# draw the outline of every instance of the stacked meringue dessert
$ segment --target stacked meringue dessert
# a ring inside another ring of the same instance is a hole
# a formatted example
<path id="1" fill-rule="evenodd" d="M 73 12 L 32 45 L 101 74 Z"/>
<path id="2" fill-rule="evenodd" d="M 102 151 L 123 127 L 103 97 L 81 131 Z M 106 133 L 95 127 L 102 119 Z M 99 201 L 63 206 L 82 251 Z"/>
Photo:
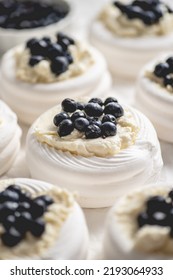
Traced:
<path id="1" fill-rule="evenodd" d="M 152 185 L 144 189 L 133 191 L 121 199 L 111 210 L 108 216 L 106 225 L 104 245 L 104 258 L 109 259 L 173 259 L 173 227 L 172 223 L 173 213 L 173 190 L 171 184 L 162 183 L 157 186 Z"/>
<path id="2" fill-rule="evenodd" d="M 167 53 L 158 57 L 148 64 L 144 66 L 139 76 L 136 89 L 136 106 L 148 116 L 153 123 L 157 131 L 159 138 L 163 140 L 168 142 L 173 143 L 173 127 L 172 129 L 173 113 L 172 109 L 173 103 L 173 54 Z"/>
<path id="3" fill-rule="evenodd" d="M 50 184 L 39 181 L 28 179 L 9 179 L 0 181 L 0 259 L 85 259 L 87 255 L 88 239 L 88 233 L 84 217 L 82 211 L 75 201 L 73 195 L 68 192 Z M 74 227 L 74 223 L 78 225 L 78 227 Z"/>
<path id="4" fill-rule="evenodd" d="M 38 118 L 30 128 L 27 138 L 27 160 L 30 171 L 33 178 L 45 180 L 79 193 L 79 201 L 82 206 L 94 208 L 111 206 L 114 202 L 116 197 L 126 192 L 130 188 L 136 188 L 139 184 L 144 184 L 158 180 L 160 171 L 162 166 L 162 161 L 159 144 L 155 130 L 149 120 L 139 112 L 128 106 L 122 106 L 114 97 L 109 97 L 105 99 L 93 98 L 86 102 L 67 98 L 62 101 L 61 105 L 53 107 Z"/>
<path id="5" fill-rule="evenodd" d="M 118 1 L 113 1 L 105 7 L 91 25 L 91 42 L 104 54 L 107 59 L 110 69 L 114 75 L 119 75 L 131 78 L 136 77 L 140 68 L 156 54 L 164 50 L 171 50 L 173 46 L 173 10 L 162 0 L 132 0 L 124 2 Z"/>
<path id="6" fill-rule="evenodd" d="M 56 38 L 52 40 L 48 37 L 44 37 L 40 39 L 33 38 L 27 41 L 25 45 L 18 46 L 8 51 L 2 59 L 1 68 L 1 93 L 2 97 L 11 107 L 17 114 L 20 120 L 26 124 L 30 124 L 42 113 L 46 110 L 59 102 L 68 95 L 69 97 L 91 95 L 103 95 L 110 88 L 111 82 L 110 74 L 107 70 L 106 62 L 102 55 L 95 49 L 83 42 L 80 42 L 62 33 L 58 33 Z"/>
<path id="7" fill-rule="evenodd" d="M 6 172 L 7 172 L 14 162 L 19 152 L 20 146 L 21 130 L 18 125 L 17 121 L 17 117 L 15 113 L 11 111 L 11 110 L 4 102 L 0 100 L 0 152 L 0 176 Z"/>

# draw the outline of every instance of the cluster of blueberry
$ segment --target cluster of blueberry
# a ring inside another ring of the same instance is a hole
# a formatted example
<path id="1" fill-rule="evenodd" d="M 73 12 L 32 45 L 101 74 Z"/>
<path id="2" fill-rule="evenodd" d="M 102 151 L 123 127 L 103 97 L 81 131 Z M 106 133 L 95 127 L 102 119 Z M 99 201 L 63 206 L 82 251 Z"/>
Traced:
<path id="1" fill-rule="evenodd" d="M 92 139 L 101 137 L 104 138 L 116 135 L 117 129 L 117 119 L 124 115 L 124 110 L 115 98 L 109 97 L 103 102 L 98 98 L 93 98 L 87 103 L 80 103 L 68 98 L 64 100 L 61 105 L 63 111 L 55 116 L 53 122 L 58 128 L 58 133 L 60 137 L 66 136 L 72 133 L 75 128 L 80 132 L 84 133 L 85 137 L 88 139 Z"/>
<path id="2" fill-rule="evenodd" d="M 173 190 L 171 190 L 168 195 L 168 198 L 165 199 L 164 197 L 160 196 L 154 196 L 149 198 L 146 202 L 146 209 L 144 212 L 140 213 L 138 217 L 137 216 L 138 225 L 139 227 L 143 227 L 145 225 L 156 225 L 166 227 L 170 227 L 170 235 L 173 239 Z"/>
<path id="3" fill-rule="evenodd" d="M 165 62 L 157 64 L 155 67 L 154 72 L 153 72 L 156 77 L 163 79 L 163 82 L 164 86 L 168 86 L 168 85 L 172 87 L 173 87 L 173 57 L 169 57 Z"/>
<path id="4" fill-rule="evenodd" d="M 48 196 L 40 196 L 34 199 L 31 198 L 30 194 L 21 190 L 20 186 L 16 185 L 11 185 L 0 193 L 0 222 L 3 226 L 4 232 L 1 236 L 2 243 L 6 246 L 11 247 L 16 246 L 20 241 L 24 239 L 26 232 L 30 232 L 33 236 L 38 237 L 42 235 L 45 230 L 45 223 L 43 219 L 43 216 L 49 205 L 53 203 L 53 199 Z"/>
<path id="5" fill-rule="evenodd" d="M 71 54 L 67 47 L 70 45 L 75 44 L 75 41 L 61 32 L 60 31 L 57 35 L 57 42 L 52 42 L 50 38 L 48 37 L 43 37 L 43 38 L 39 40 L 40 39 L 33 38 L 28 41 L 27 40 L 26 47 L 30 49 L 31 56 L 28 63 L 32 67 L 39 63 L 40 61 L 45 60 L 49 60 L 50 62 L 50 66 L 51 70 L 55 75 L 59 75 L 63 73 L 68 70 L 69 65 L 73 62 L 73 59 Z"/>
<path id="6" fill-rule="evenodd" d="M 172 13 L 173 11 L 166 5 L 162 3 L 158 0 L 136 0 L 129 4 L 123 4 L 119 1 L 115 1 L 114 4 L 123 14 L 127 16 L 128 19 L 139 19 L 145 23 L 143 24 L 150 25 L 160 22 L 159 21 L 161 17 L 162 19 L 163 14 L 163 10 L 161 6 L 162 5 L 163 6 L 164 5 L 166 10 L 170 13 Z"/>
<path id="7" fill-rule="evenodd" d="M 59 0 L 56 4 L 52 5 L 41 2 L 43 1 L 26 0 L 28 1 L 8 0 L 2 0 L 0 3 L 0 27 L 10 29 L 25 29 L 36 28 L 42 26 L 46 26 L 57 22 L 66 16 L 69 12 L 69 7 L 66 2 Z"/>

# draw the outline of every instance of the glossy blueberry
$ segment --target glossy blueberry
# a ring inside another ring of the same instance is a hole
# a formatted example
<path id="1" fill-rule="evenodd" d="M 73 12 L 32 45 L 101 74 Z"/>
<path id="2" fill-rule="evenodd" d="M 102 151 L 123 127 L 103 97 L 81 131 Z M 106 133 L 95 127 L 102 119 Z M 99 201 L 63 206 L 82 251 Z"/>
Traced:
<path id="1" fill-rule="evenodd" d="M 13 227 L 11 228 L 7 231 L 2 234 L 1 237 L 2 242 L 5 246 L 9 247 L 13 247 L 17 245 L 19 243 L 20 243 L 23 238 L 23 235 Z"/>
<path id="2" fill-rule="evenodd" d="M 157 22 L 157 16 L 153 13 L 155 12 L 149 11 L 146 12 L 142 14 L 142 18 L 143 22 L 147 25 L 151 25 Z"/>
<path id="3" fill-rule="evenodd" d="M 137 218 L 137 222 L 139 227 L 141 227 L 147 224 L 149 224 L 149 218 L 146 212 L 143 212 L 139 214 Z"/>
<path id="4" fill-rule="evenodd" d="M 72 55 L 68 52 L 67 53 L 66 51 L 65 56 L 67 59 L 69 64 L 73 63 L 73 59 Z"/>
<path id="5" fill-rule="evenodd" d="M 162 211 L 166 213 L 169 212 L 170 208 L 170 206 L 165 200 L 162 196 L 155 196 L 150 198 L 149 198 L 147 202 L 147 212 L 151 214 L 158 211 Z"/>
<path id="6" fill-rule="evenodd" d="M 46 57 L 47 55 L 48 46 L 47 42 L 43 40 L 39 40 L 32 44 L 32 46 L 30 46 L 30 50 L 32 55 L 35 56 L 39 55 L 40 56 Z"/>
<path id="7" fill-rule="evenodd" d="M 12 214 L 13 214 L 13 212 L 17 209 L 18 205 L 18 203 L 9 201 L 7 201 L 1 204 L 0 205 L 0 222 L 3 222 L 6 217 Z"/>
<path id="8" fill-rule="evenodd" d="M 32 216 L 30 212 L 24 211 L 26 212 L 22 212 L 19 214 L 15 215 L 16 220 L 15 225 L 16 229 L 22 234 L 23 234 L 30 229 L 31 224 L 32 220 Z M 17 213 L 19 213 L 18 211 Z"/>
<path id="9" fill-rule="evenodd" d="M 58 127 L 61 122 L 66 119 L 69 119 L 69 115 L 65 112 L 62 112 L 58 114 L 54 116 L 54 117 L 53 121 L 54 125 Z"/>
<path id="10" fill-rule="evenodd" d="M 31 204 L 27 202 L 20 202 L 18 207 L 17 210 L 17 211 L 22 212 L 30 211 L 31 207 Z"/>
<path id="11" fill-rule="evenodd" d="M 32 49 L 33 44 L 34 46 L 36 42 L 37 44 L 38 40 L 35 38 L 31 38 L 33 39 L 28 40 L 26 44 L 26 47 L 30 49 L 31 47 Z"/>
<path id="12" fill-rule="evenodd" d="M 2 203 L 6 201 L 15 201 L 13 202 L 19 201 L 19 193 L 12 191 L 8 189 L 4 190 L 4 191 L 0 193 L 0 203 Z"/>
<path id="13" fill-rule="evenodd" d="M 93 117 L 89 117 L 87 118 L 89 122 L 89 124 L 93 124 L 99 126 L 97 127 L 101 127 L 102 124 L 101 120 L 97 119 L 99 118 Z"/>
<path id="14" fill-rule="evenodd" d="M 80 110 L 84 110 L 85 106 L 85 104 L 84 103 L 76 102 L 76 109 Z"/>
<path id="15" fill-rule="evenodd" d="M 31 194 L 28 192 L 24 191 L 22 192 L 21 193 L 19 199 L 20 202 L 26 202 L 30 203 L 32 201 Z"/>
<path id="16" fill-rule="evenodd" d="M 173 57 L 169 57 L 166 61 L 166 62 L 169 66 L 170 67 L 170 71 L 173 72 Z"/>
<path id="17" fill-rule="evenodd" d="M 168 220 L 167 216 L 164 212 L 158 211 L 156 212 L 154 212 L 151 219 L 151 223 L 154 225 L 164 226 L 168 226 Z"/>
<path id="18" fill-rule="evenodd" d="M 106 104 L 113 102 L 117 103 L 118 102 L 116 98 L 112 97 L 108 97 L 108 99 L 107 97 L 104 103 L 104 105 L 108 105 Z"/>
<path id="19" fill-rule="evenodd" d="M 33 203 L 32 203 L 30 212 L 32 216 L 34 219 L 42 216 L 44 213 L 46 209 L 46 205 L 44 201 L 45 200 L 43 200 L 38 197 L 39 198 L 34 199 Z"/>
<path id="20" fill-rule="evenodd" d="M 50 196 L 46 195 L 41 195 L 43 196 L 40 196 L 37 198 L 43 200 L 46 206 L 48 206 L 54 203 L 54 201 Z"/>
<path id="21" fill-rule="evenodd" d="M 8 190 L 18 193 L 20 195 L 22 191 L 20 186 L 13 184 L 14 185 L 10 185 L 7 187 L 7 191 Z"/>
<path id="22" fill-rule="evenodd" d="M 88 103 L 87 105 L 86 103 L 85 110 L 84 108 L 86 114 L 89 116 L 95 117 L 99 117 L 103 114 L 103 110 L 101 106 L 97 103 Z"/>
<path id="23" fill-rule="evenodd" d="M 68 42 L 68 45 L 73 44 L 75 44 L 75 42 L 72 38 L 61 32 L 60 32 L 56 34 L 58 35 L 57 36 L 58 44 L 60 41 L 60 43 L 65 40 Z"/>
<path id="24" fill-rule="evenodd" d="M 154 73 L 157 77 L 162 78 L 166 76 L 169 72 L 169 67 L 168 63 L 162 63 L 158 64 L 155 66 Z"/>
<path id="25" fill-rule="evenodd" d="M 75 112 L 77 108 L 77 104 L 76 103 L 73 99 L 67 98 L 63 100 L 61 104 L 62 108 L 65 112 L 69 112 L 71 113 Z"/>
<path id="26" fill-rule="evenodd" d="M 116 125 L 114 123 L 110 122 L 104 122 L 101 127 L 102 136 L 105 137 L 112 136 L 116 135 L 117 129 Z"/>
<path id="27" fill-rule="evenodd" d="M 50 67 L 52 72 L 56 75 L 59 75 L 63 73 L 68 70 L 69 64 L 67 58 L 63 56 L 57 56 L 51 63 Z"/>
<path id="28" fill-rule="evenodd" d="M 31 58 L 29 60 L 29 64 L 31 67 L 36 65 L 44 59 L 44 57 L 42 56 L 37 56 L 39 55 L 35 56 L 31 56 Z"/>
<path id="29" fill-rule="evenodd" d="M 30 232 L 31 232 L 33 236 L 38 237 L 39 237 L 44 233 L 45 229 L 45 225 L 44 221 L 40 218 L 41 219 L 38 219 L 34 221 L 33 220 L 30 228 Z"/>
<path id="30" fill-rule="evenodd" d="M 115 118 L 119 118 L 124 115 L 124 111 L 120 104 L 115 102 L 110 102 L 112 103 L 109 103 L 105 106 L 104 113 L 107 114 L 113 115 Z"/>
<path id="31" fill-rule="evenodd" d="M 4 221 L 3 220 L 3 225 L 6 230 L 8 230 L 15 225 L 15 223 L 16 219 L 14 215 L 9 215 L 9 217 L 8 215 Z"/>
<path id="32" fill-rule="evenodd" d="M 115 116 L 109 114 L 105 114 L 107 115 L 104 115 L 102 119 L 102 123 L 109 122 L 111 122 L 115 124 L 117 123 Z"/>
<path id="33" fill-rule="evenodd" d="M 93 124 L 89 125 L 86 129 L 85 133 L 85 137 L 88 139 L 92 139 L 99 138 L 101 135 L 101 129 L 96 125 L 91 125 Z"/>
<path id="34" fill-rule="evenodd" d="M 63 51 L 62 46 L 56 43 L 52 44 L 51 44 L 48 49 L 47 52 L 47 56 L 50 60 L 54 60 L 55 58 L 59 56 L 63 56 Z"/>
<path id="35" fill-rule="evenodd" d="M 86 118 L 86 117 L 85 113 L 81 111 L 76 111 L 78 112 L 73 113 L 71 117 L 72 122 L 74 122 L 76 119 L 81 118 Z"/>
<path id="36" fill-rule="evenodd" d="M 66 136 L 70 134 L 71 134 L 71 133 L 74 129 L 74 125 L 72 121 L 69 119 L 65 119 L 67 120 L 64 120 L 60 123 L 58 131 L 59 136 L 62 137 Z"/>
<path id="37" fill-rule="evenodd" d="M 163 82 L 165 86 L 171 85 L 169 86 L 173 87 L 173 77 L 171 75 L 167 75 L 166 77 L 165 75 Z"/>
<path id="38" fill-rule="evenodd" d="M 89 126 L 89 122 L 86 118 L 80 117 L 81 118 L 77 118 L 74 122 L 74 126 L 77 130 L 81 132 L 85 132 L 87 127 Z"/>
<path id="39" fill-rule="evenodd" d="M 50 37 L 44 36 L 46 37 L 44 37 L 41 39 L 47 43 L 51 43 L 51 41 Z"/>
<path id="40" fill-rule="evenodd" d="M 103 106 L 103 103 L 101 99 L 99 98 L 93 98 L 89 100 L 88 103 L 97 103 L 101 106 Z"/>

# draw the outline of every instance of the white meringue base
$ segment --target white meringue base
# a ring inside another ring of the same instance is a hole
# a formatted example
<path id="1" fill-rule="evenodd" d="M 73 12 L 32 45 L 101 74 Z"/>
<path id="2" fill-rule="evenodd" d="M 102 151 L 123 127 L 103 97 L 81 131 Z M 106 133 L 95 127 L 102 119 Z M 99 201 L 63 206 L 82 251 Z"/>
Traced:
<path id="1" fill-rule="evenodd" d="M 140 109 L 144 113 L 145 113 L 152 122 L 157 132 L 160 139 L 168 142 L 173 143 L 173 128 L 172 124 L 173 120 L 173 93 L 168 92 L 166 88 L 162 87 L 158 84 L 151 80 L 145 76 L 145 71 L 150 69 L 153 70 L 154 66 L 158 63 L 162 61 L 167 57 L 171 56 L 171 54 L 167 54 L 157 58 L 153 61 L 145 66 L 141 72 L 140 76 L 139 76 L 136 88 L 136 96 L 135 101 L 136 107 Z"/>
<path id="2" fill-rule="evenodd" d="M 112 34 L 102 23 L 98 21 L 94 21 L 91 27 L 91 31 L 90 35 L 91 43 L 101 51 L 104 55 L 107 61 L 110 70 L 114 76 L 121 76 L 126 77 L 132 79 L 136 78 L 136 77 L 143 65 L 149 61 L 155 56 L 164 50 L 170 51 L 173 47 L 173 33 L 163 36 L 152 36 L 154 37 L 145 36 L 137 38 L 122 38 Z"/>
<path id="3" fill-rule="evenodd" d="M 148 253 L 136 250 L 133 246 L 133 241 L 128 238 L 128 234 L 125 231 L 124 224 L 121 224 L 116 218 L 115 212 L 120 208 L 118 207 L 122 207 L 122 200 L 124 203 L 124 198 L 121 198 L 112 208 L 109 212 L 106 220 L 105 227 L 103 242 L 103 246 L 102 251 L 103 259 L 109 259 L 114 260 L 112 259 L 125 260 L 132 260 L 136 259 L 140 260 L 144 259 L 153 260 L 173 259 L 173 255 L 160 254 L 152 253 Z M 157 188 L 163 187 L 163 183 L 162 185 L 158 184 L 160 185 L 151 185 L 144 189 L 149 191 L 150 188 Z M 169 190 L 171 188 L 171 184 L 167 184 L 164 188 Z M 133 196 L 133 193 L 129 193 L 129 195 Z"/>
<path id="4" fill-rule="evenodd" d="M 58 185 L 71 191 L 77 191 L 79 194 L 79 202 L 82 207 L 92 208 L 107 207 L 113 205 L 117 197 L 125 193 L 129 188 L 132 189 L 136 187 L 140 184 L 141 185 L 158 180 L 162 166 L 162 161 L 158 139 L 153 127 L 147 118 L 136 110 L 128 108 L 134 117 L 138 127 L 140 128 L 135 144 L 123 150 L 114 156 L 105 158 L 95 157 L 90 157 L 86 158 L 81 156 L 76 156 L 66 152 L 59 151 L 45 144 L 41 144 L 37 139 L 34 133 L 34 124 L 30 129 L 27 138 L 27 149 L 26 153 L 28 165 L 32 178 L 41 179 Z"/>
<path id="5" fill-rule="evenodd" d="M 88 243 L 89 241 L 88 232 L 84 216 L 82 211 L 75 201 L 72 211 L 60 230 L 60 232 L 57 240 L 53 247 L 52 247 L 42 256 L 40 256 L 40 259 L 65 260 L 86 259 L 88 252 Z M 0 183 L 4 182 L 6 185 L 16 183 L 14 184 L 24 185 L 26 190 L 33 193 L 33 194 L 37 193 L 39 196 L 39 192 L 52 188 L 52 185 L 44 182 L 30 179 L 20 178 L 15 179 L 9 179 L 1 181 Z M 35 256 L 35 252 L 33 252 L 33 259 L 38 258 L 38 256 Z M 16 256 L 17 260 L 21 258 L 21 256 Z M 27 258 L 27 256 L 22 256 L 22 258 Z"/>
<path id="6" fill-rule="evenodd" d="M 17 118 L 16 114 L 12 112 L 10 108 L 3 102 L 0 99 L 0 117 L 2 117 L 2 124 L 0 124 L 0 136 L 1 134 L 0 141 L 0 176 L 9 170 L 9 169 L 13 163 L 16 158 L 16 157 L 19 152 L 20 146 L 21 130 L 18 125 L 17 122 Z"/>
<path id="7" fill-rule="evenodd" d="M 2 98 L 4 99 L 17 114 L 21 122 L 31 125 L 35 119 L 46 110 L 59 103 L 65 98 L 73 98 L 87 96 L 101 96 L 105 94 L 105 92 L 109 90 L 111 86 L 111 77 L 107 69 L 105 60 L 101 54 L 94 48 L 89 48 L 92 54 L 95 62 L 85 73 L 81 75 L 71 79 L 48 84 L 31 84 L 20 81 L 16 79 L 15 72 L 15 61 L 14 56 L 15 48 L 6 53 L 2 58 L 1 69 L 1 74 L 0 78 L 1 82 L 1 90 L 0 90 Z"/>

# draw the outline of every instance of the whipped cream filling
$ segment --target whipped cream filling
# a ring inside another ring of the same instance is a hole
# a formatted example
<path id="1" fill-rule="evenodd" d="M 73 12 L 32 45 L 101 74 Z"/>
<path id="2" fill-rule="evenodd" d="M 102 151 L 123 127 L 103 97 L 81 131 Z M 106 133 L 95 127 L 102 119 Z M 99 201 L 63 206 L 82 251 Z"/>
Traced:
<path id="1" fill-rule="evenodd" d="M 38 258 L 44 255 L 49 249 L 53 247 L 59 236 L 60 231 L 63 225 L 71 214 L 73 210 L 74 206 L 74 199 L 73 195 L 64 190 L 62 190 L 57 187 L 51 185 L 47 186 L 42 182 L 37 183 L 26 181 L 24 180 L 19 183 L 17 180 L 13 179 L 11 180 L 5 180 L 0 182 L 0 189 L 3 190 L 11 184 L 15 183 L 20 186 L 22 190 L 26 191 L 31 193 L 33 199 L 41 195 L 47 195 L 53 198 L 54 202 L 53 204 L 49 206 L 48 211 L 44 215 L 44 219 L 46 226 L 45 231 L 41 237 L 37 238 L 33 236 L 28 232 L 23 240 L 19 244 L 14 247 L 10 248 L 4 245 L 0 239 L 0 259 L 12 259 L 21 257 L 26 258 L 34 257 Z M 1 224 L 0 227 L 0 236 L 4 230 Z"/>
<path id="2" fill-rule="evenodd" d="M 173 24 L 173 14 L 168 13 L 168 12 L 163 5 L 162 9 L 164 13 L 158 23 L 148 26 L 144 24 L 142 20 L 138 19 L 128 19 L 125 15 L 121 13 L 119 9 L 112 4 L 108 4 L 105 8 L 101 13 L 99 16 L 99 20 L 103 23 L 105 27 L 109 30 L 115 35 L 122 37 L 130 37 L 151 36 L 161 36 L 172 32 Z"/>
<path id="3" fill-rule="evenodd" d="M 95 62 L 92 54 L 84 43 L 76 42 L 75 45 L 70 45 L 68 48 L 73 58 L 73 63 L 70 64 L 67 71 L 61 74 L 56 76 L 51 70 L 50 65 L 50 61 L 45 59 L 44 59 L 34 66 L 32 68 L 28 63 L 31 56 L 29 49 L 22 47 L 17 49 L 14 54 L 15 59 L 16 63 L 16 78 L 22 81 L 35 84 L 36 83 L 52 83 L 60 81 L 64 81 L 81 75 L 85 73 Z"/>
<path id="4" fill-rule="evenodd" d="M 123 149 L 129 147 L 134 144 L 139 129 L 131 113 L 127 108 L 125 111 L 124 116 L 120 117 L 117 122 L 117 133 L 115 136 L 111 136 L 104 139 L 100 137 L 96 139 L 86 139 L 83 134 L 75 129 L 70 135 L 64 137 L 60 137 L 57 133 L 57 128 L 53 124 L 53 118 L 56 114 L 60 112 L 60 106 L 53 108 L 41 116 L 35 124 L 35 136 L 39 142 L 48 144 L 49 146 L 65 152 L 71 152 L 72 154 L 79 155 L 86 157 L 96 156 L 103 157 L 112 156 L 118 153 Z"/>
<path id="5" fill-rule="evenodd" d="M 171 187 L 161 185 L 159 186 L 151 187 L 133 192 L 133 193 L 129 194 L 119 202 L 115 209 L 114 214 L 115 221 L 118 225 L 119 230 L 123 232 L 123 236 L 128 240 L 128 250 L 132 252 L 136 251 L 141 252 L 145 254 L 153 254 L 157 255 L 158 254 L 169 255 L 173 254 L 173 240 L 170 236 L 170 227 L 164 227 L 153 225 L 145 225 L 138 229 L 137 220 L 137 215 L 145 209 L 145 203 L 149 197 L 159 195 L 166 197 L 171 189 Z"/>

